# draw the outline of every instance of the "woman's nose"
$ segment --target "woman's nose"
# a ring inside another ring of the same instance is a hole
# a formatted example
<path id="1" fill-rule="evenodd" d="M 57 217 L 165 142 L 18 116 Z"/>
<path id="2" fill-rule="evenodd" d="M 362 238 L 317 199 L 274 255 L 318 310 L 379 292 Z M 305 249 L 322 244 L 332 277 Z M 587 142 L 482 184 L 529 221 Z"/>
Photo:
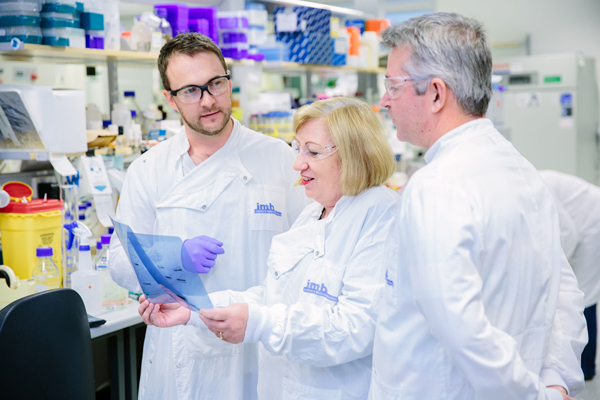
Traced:
<path id="1" fill-rule="evenodd" d="M 302 171 L 308 168 L 308 163 L 305 161 L 300 152 L 298 152 L 296 159 L 293 165 L 293 169 L 297 171 Z"/>

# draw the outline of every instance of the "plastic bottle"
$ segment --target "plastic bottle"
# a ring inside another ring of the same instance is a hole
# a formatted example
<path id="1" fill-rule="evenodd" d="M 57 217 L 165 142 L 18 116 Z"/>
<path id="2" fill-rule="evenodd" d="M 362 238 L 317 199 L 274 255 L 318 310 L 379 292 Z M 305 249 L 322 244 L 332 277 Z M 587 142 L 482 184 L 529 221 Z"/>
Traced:
<path id="1" fill-rule="evenodd" d="M 78 256 L 78 270 L 71 275 L 72 287 L 82 298 L 86 308 L 87 313 L 93 315 L 99 315 L 102 311 L 102 290 L 100 273 L 94 269 L 92 261 L 89 243 L 89 238 L 92 234 L 88 227 L 84 224 L 79 222 L 74 222 L 71 226 L 70 230 L 72 234 L 79 237 L 80 241 Z"/>
<path id="2" fill-rule="evenodd" d="M 156 14 L 161 20 L 160 24 L 159 29 L 162 35 L 162 45 L 173 38 L 173 31 L 170 23 L 166 20 L 167 14 L 167 8 L 155 8 L 154 10 Z"/>
<path id="3" fill-rule="evenodd" d="M 48 290 L 60 288 L 61 278 L 59 271 L 57 267 L 52 260 L 53 252 L 52 247 L 40 247 L 36 249 L 36 255 L 38 258 L 38 265 L 32 270 L 32 277 L 35 281 L 36 292 L 40 292 Z"/>
<path id="4" fill-rule="evenodd" d="M 152 51 L 159 52 L 162 45 L 162 35 L 159 29 L 162 20 L 151 12 L 145 12 L 134 18 L 134 25 L 131 32 L 132 32 L 131 38 L 133 46 L 137 46 L 133 50 L 144 52 Z"/>
<path id="5" fill-rule="evenodd" d="M 109 247 L 110 243 L 111 235 L 102 235 L 101 240 L 98 244 L 100 248 L 95 260 L 97 271 L 99 271 L 102 279 L 102 309 L 105 311 L 120 309 L 125 307 L 127 303 L 128 291 L 120 286 L 112 280 L 109 269 L 110 251 Z"/>
<path id="6" fill-rule="evenodd" d="M 130 110 L 132 120 L 136 123 L 141 124 L 142 113 L 138 103 L 135 98 L 135 91 L 124 91 L 124 103 L 126 107 Z"/>

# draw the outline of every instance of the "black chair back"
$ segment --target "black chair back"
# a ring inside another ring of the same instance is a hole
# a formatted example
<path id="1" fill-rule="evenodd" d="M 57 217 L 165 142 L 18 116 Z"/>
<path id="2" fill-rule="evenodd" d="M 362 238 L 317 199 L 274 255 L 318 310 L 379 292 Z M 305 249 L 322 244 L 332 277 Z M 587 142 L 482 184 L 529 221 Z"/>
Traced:
<path id="1" fill-rule="evenodd" d="M 80 296 L 72 289 L 57 289 L 31 295 L 17 300 L 0 310 L 0 399 L 13 400 L 43 399 L 60 400 L 94 400 L 95 394 L 93 360 L 90 330 L 85 306 Z"/>

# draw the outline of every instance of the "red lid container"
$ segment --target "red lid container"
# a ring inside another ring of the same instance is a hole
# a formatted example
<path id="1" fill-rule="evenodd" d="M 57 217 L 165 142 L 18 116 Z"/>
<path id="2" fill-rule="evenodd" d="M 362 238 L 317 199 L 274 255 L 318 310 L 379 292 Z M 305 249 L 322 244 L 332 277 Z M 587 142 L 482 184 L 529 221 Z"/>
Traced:
<path id="1" fill-rule="evenodd" d="M 27 214 L 45 212 L 58 210 L 62 210 L 62 201 L 54 199 L 33 199 L 25 203 L 18 201 L 12 201 L 4 208 L 0 209 L 0 213 L 14 213 Z"/>

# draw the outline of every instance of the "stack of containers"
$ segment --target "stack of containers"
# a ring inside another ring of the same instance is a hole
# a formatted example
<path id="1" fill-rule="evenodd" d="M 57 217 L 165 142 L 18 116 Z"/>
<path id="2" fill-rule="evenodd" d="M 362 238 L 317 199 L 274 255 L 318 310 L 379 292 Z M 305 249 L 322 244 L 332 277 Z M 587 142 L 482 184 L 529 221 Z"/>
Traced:
<path id="1" fill-rule="evenodd" d="M 349 43 L 349 50 L 347 58 L 347 65 L 353 67 L 358 67 L 360 63 L 360 57 L 359 59 L 360 49 L 360 29 L 357 27 L 346 27 Z"/>
<path id="2" fill-rule="evenodd" d="M 41 0 L 25 2 L 15 0 L 11 1 L 0 1 L 0 43 L 9 42 L 15 37 L 25 43 L 38 44 L 42 44 L 42 33 L 40 27 L 41 19 L 40 15 L 41 5 Z"/>
<path id="3" fill-rule="evenodd" d="M 104 21 L 103 6 L 101 0 L 85 0 L 85 9 L 81 16 L 81 28 L 85 30 L 85 38 L 86 48 L 100 49 L 104 49 Z"/>
<path id="4" fill-rule="evenodd" d="M 330 23 L 331 36 L 333 56 L 332 54 L 332 65 L 337 66 L 342 66 L 346 65 L 346 60 L 349 49 L 349 40 L 347 32 L 345 29 L 340 29 L 339 20 L 338 18 L 331 18 Z"/>
<path id="5" fill-rule="evenodd" d="M 84 2 L 76 2 L 76 6 L 73 25 L 71 28 L 68 28 L 69 34 L 69 47 L 80 48 L 86 48 L 85 35 L 85 30 L 81 28 L 81 16 L 84 10 Z"/>
<path id="6" fill-rule="evenodd" d="M 81 1 L 83 2 L 76 2 L 76 7 L 74 17 L 74 22 L 73 27 L 76 28 L 81 29 L 81 14 L 83 13 L 84 9 L 84 5 L 83 0 Z"/>
<path id="7" fill-rule="evenodd" d="M 330 27 L 331 11 L 327 10 L 301 6 L 297 7 L 275 7 L 273 11 L 277 40 L 290 46 L 290 61 L 307 64 L 332 64 L 332 57 L 333 53 L 331 44 Z"/>
<path id="8" fill-rule="evenodd" d="M 267 31 L 268 14 L 263 4 L 250 3 L 245 6 L 249 24 L 248 37 L 249 50 L 248 57 L 257 61 L 261 61 L 265 59 L 265 55 L 260 52 L 259 48 L 267 43 L 268 36 Z"/>
<path id="9" fill-rule="evenodd" d="M 76 9 L 76 4 L 75 0 L 48 0 L 43 4 L 41 15 L 42 19 L 41 24 L 43 38 L 42 43 L 46 45 L 59 46 L 65 47 L 69 45 L 70 30 L 73 26 Z"/>
<path id="10" fill-rule="evenodd" d="M 227 12 L 218 12 L 219 41 L 223 56 L 235 59 L 247 59 L 249 46 L 248 41 L 248 19 L 245 13 L 240 11 L 231 11 Z"/>
<path id="11" fill-rule="evenodd" d="M 170 23 L 173 33 L 173 37 L 181 33 L 189 31 L 189 9 L 187 5 L 181 4 L 158 4 L 154 6 L 154 10 L 161 8 L 166 9 L 167 13 L 166 20 Z"/>
<path id="12" fill-rule="evenodd" d="M 208 36 L 214 43 L 219 44 L 218 22 L 217 17 L 217 7 L 194 7 L 189 9 L 189 14 L 188 18 L 189 28 L 190 32 L 197 32 Z"/>

